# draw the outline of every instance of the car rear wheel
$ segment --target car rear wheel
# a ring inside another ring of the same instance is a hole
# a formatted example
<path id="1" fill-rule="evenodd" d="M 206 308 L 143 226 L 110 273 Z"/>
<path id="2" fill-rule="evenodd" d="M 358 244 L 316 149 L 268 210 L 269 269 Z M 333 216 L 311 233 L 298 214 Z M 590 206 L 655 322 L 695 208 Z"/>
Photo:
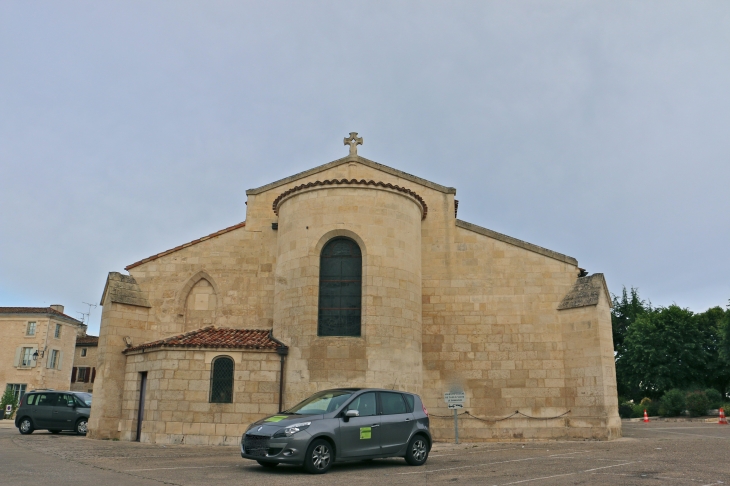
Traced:
<path id="1" fill-rule="evenodd" d="M 423 465 L 427 460 L 429 451 L 428 448 L 428 443 L 424 436 L 420 435 L 415 435 L 408 444 L 407 452 L 405 458 L 408 464 L 415 466 Z"/>
<path id="2" fill-rule="evenodd" d="M 34 430 L 34 428 L 32 422 L 29 418 L 26 417 L 22 419 L 21 420 L 18 428 L 20 433 L 24 435 L 31 434 Z"/>
<path id="3" fill-rule="evenodd" d="M 316 439 L 308 447 L 304 462 L 304 468 L 308 473 L 315 474 L 325 474 L 330 468 L 334 459 L 331 444 L 325 440 L 321 439 Z"/>
<path id="4" fill-rule="evenodd" d="M 278 466 L 280 464 L 277 462 L 272 462 L 257 460 L 258 464 L 266 468 L 274 468 Z"/>
<path id="5" fill-rule="evenodd" d="M 75 432 L 79 435 L 86 435 L 87 431 L 87 419 L 85 418 L 81 418 L 83 419 L 78 420 L 75 427 Z"/>

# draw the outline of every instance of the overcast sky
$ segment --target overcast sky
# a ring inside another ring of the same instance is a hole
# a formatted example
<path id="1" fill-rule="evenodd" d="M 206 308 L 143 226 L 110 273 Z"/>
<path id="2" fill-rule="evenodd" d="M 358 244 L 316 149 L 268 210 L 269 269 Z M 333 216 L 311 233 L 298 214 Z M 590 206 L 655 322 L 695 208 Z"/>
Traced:
<path id="1" fill-rule="evenodd" d="M 591 273 L 603 271 L 613 294 L 633 285 L 655 305 L 678 304 L 696 311 L 729 303 L 730 283 L 730 1 L 584 2 L 446 1 L 216 2 L 150 1 L 29 2 L 0 1 L 0 306 L 43 306 L 60 303 L 72 317 L 100 299 L 107 274 L 145 257 L 245 220 L 246 190 L 347 155 L 342 139 L 352 130 L 364 137 L 362 156 L 456 189 L 461 219 L 573 256 Z M 98 332 L 100 306 L 92 312 L 89 331 Z"/>

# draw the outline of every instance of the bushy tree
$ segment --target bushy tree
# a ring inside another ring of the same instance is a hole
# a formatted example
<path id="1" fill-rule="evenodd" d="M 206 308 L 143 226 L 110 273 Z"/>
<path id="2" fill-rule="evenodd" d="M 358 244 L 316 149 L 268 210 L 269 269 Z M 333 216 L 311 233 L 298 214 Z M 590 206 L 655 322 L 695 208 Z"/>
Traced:
<path id="1" fill-rule="evenodd" d="M 680 415 L 684 410 L 686 405 L 685 398 L 685 393 L 677 389 L 673 389 L 666 392 L 662 397 L 660 401 L 660 407 L 659 411 L 660 415 L 671 417 Z"/>
<path id="2" fill-rule="evenodd" d="M 12 405 L 12 411 L 14 413 L 18 405 L 17 400 L 12 390 L 8 387 L 5 391 L 0 402 L 0 408 L 1 406 L 0 414 L 0 418 L 6 418 L 5 411 L 7 405 Z M 6 417 L 13 417 L 11 412 L 11 415 Z"/>
<path id="3" fill-rule="evenodd" d="M 704 382 L 709 352 L 706 343 L 706 336 L 700 329 L 698 321 L 690 310 L 673 305 L 641 314 L 627 329 L 621 351 L 616 360 L 617 373 L 629 388 L 639 389 L 645 396 L 657 398 L 672 388 L 684 388 Z"/>
<path id="4" fill-rule="evenodd" d="M 638 317 L 642 316 L 652 311 L 650 302 L 641 299 L 637 288 L 632 287 L 628 292 L 624 285 L 620 299 L 617 295 L 612 295 L 613 307 L 611 311 L 613 340 L 616 361 L 620 361 L 624 353 L 624 343 L 626 334 Z M 623 374 L 623 369 L 617 366 L 617 386 L 618 394 L 638 400 L 643 396 L 642 392 L 639 387 L 630 383 Z"/>
<path id="5" fill-rule="evenodd" d="M 699 390 L 688 392 L 685 398 L 686 406 L 691 415 L 695 417 L 707 415 L 709 407 L 709 401 L 704 391 Z"/>
<path id="6" fill-rule="evenodd" d="M 724 396 L 730 383 L 730 361 L 726 360 L 722 349 L 725 345 L 725 328 L 729 313 L 718 306 L 709 309 L 702 313 L 696 314 L 699 331 L 702 333 L 704 341 L 704 347 L 707 354 L 703 380 L 696 385 L 708 386 L 717 389 Z"/>

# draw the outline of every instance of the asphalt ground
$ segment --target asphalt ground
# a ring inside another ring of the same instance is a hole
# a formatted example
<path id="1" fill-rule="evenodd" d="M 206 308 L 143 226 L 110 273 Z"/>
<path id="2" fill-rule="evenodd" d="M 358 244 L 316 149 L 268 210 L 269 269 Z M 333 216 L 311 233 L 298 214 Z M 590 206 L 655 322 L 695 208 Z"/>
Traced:
<path id="1" fill-rule="evenodd" d="M 623 439 L 607 442 L 582 441 L 558 442 L 453 444 L 436 443 L 425 466 L 409 467 L 403 459 L 387 459 L 335 465 L 327 475 L 311 476 L 294 466 L 282 466 L 269 470 L 241 458 L 237 447 L 168 446 L 85 439 L 68 433 L 56 435 L 41 431 L 22 437 L 16 429 L 0 428 L 0 485 L 48 484 L 81 486 L 152 485 L 199 485 L 226 484 L 268 486 L 286 485 L 367 484 L 456 484 L 553 486 L 558 485 L 700 485 L 730 484 L 730 426 L 700 423 L 652 422 L 623 422 Z"/>

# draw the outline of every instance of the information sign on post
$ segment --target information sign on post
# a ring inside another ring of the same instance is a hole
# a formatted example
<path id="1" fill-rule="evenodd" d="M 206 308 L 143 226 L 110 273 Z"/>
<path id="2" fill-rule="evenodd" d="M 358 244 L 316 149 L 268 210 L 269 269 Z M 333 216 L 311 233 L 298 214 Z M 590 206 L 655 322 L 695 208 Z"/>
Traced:
<path id="1" fill-rule="evenodd" d="M 5 413 L 6 415 L 10 415 L 12 411 L 12 406 L 13 405 L 9 404 L 5 406 L 7 407 L 6 408 Z"/>
<path id="2" fill-rule="evenodd" d="M 447 404 L 449 409 L 454 409 L 454 420 L 455 440 L 456 445 L 459 443 L 458 430 L 458 409 L 462 408 L 465 400 L 465 392 L 461 391 L 453 391 L 444 393 L 444 399 Z"/>

